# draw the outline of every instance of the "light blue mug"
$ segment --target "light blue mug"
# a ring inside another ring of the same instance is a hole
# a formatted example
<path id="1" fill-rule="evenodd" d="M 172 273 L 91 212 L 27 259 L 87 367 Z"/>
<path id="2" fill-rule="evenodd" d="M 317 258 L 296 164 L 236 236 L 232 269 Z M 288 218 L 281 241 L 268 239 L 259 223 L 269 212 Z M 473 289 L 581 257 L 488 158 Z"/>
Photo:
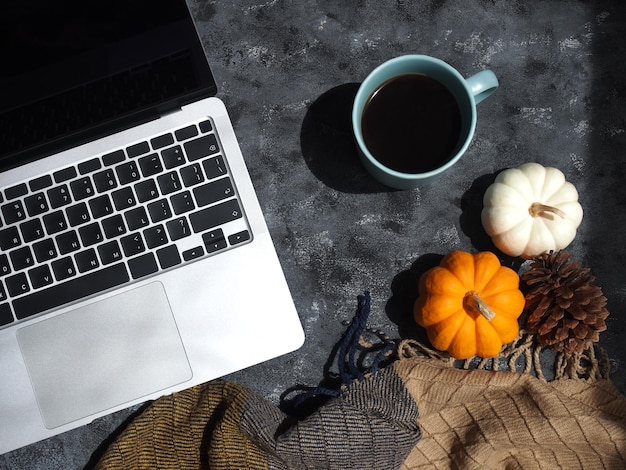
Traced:
<path id="1" fill-rule="evenodd" d="M 381 183 L 396 189 L 410 189 L 430 183 L 457 162 L 466 151 L 473 137 L 476 125 L 476 105 L 493 93 L 499 85 L 497 78 L 491 70 L 485 70 L 465 79 L 458 71 L 442 60 L 424 55 L 404 55 L 387 61 L 375 68 L 360 85 L 355 98 L 352 111 L 352 125 L 362 163 L 368 172 Z M 449 90 L 456 100 L 461 114 L 461 123 L 460 138 L 450 158 L 437 168 L 420 173 L 404 173 L 385 166 L 374 157 L 366 145 L 363 137 L 362 126 L 363 112 L 371 96 L 382 84 L 395 77 L 408 74 L 422 74 L 436 80 Z"/>

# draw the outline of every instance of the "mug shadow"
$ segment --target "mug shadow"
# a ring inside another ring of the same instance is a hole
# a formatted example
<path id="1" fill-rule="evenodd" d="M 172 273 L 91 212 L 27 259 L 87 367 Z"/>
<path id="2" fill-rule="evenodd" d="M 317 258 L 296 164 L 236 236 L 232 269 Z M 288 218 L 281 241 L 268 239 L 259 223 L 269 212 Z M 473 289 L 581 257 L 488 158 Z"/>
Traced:
<path id="1" fill-rule="evenodd" d="M 324 93 L 309 106 L 301 127 L 300 139 L 302 154 L 305 161 L 311 172 L 321 181 L 328 186 L 339 191 L 347 193 L 371 193 L 390 192 L 395 190 L 379 183 L 361 165 L 356 144 L 353 137 L 351 115 L 353 101 L 361 83 L 347 83 L 333 88 Z"/>

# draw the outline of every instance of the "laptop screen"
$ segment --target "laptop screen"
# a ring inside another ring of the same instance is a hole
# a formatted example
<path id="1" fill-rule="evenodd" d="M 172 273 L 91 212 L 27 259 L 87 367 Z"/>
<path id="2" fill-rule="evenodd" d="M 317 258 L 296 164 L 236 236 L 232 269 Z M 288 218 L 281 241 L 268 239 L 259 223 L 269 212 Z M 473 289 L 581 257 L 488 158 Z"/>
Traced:
<path id="1" fill-rule="evenodd" d="M 0 7 L 0 170 L 48 155 L 157 117 L 194 100 L 216 94 L 216 86 L 184 0 L 31 0 L 27 2 L 2 0 Z"/>

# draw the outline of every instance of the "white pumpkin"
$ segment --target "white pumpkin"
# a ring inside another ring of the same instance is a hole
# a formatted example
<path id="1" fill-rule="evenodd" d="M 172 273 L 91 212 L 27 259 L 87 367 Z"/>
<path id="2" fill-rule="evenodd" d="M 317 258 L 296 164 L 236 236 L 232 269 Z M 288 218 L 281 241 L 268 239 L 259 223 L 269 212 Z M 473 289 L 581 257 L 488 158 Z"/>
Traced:
<path id="1" fill-rule="evenodd" d="M 525 163 L 519 167 L 505 170 L 500 173 L 484 195 L 481 217 L 483 226 L 497 248 L 505 254 L 525 258 L 532 258 L 544 252 L 563 249 L 571 243 L 582 220 L 583 210 L 578 201 L 578 192 L 572 184 L 566 181 L 562 172 L 555 168 L 543 166 L 537 163 Z"/>

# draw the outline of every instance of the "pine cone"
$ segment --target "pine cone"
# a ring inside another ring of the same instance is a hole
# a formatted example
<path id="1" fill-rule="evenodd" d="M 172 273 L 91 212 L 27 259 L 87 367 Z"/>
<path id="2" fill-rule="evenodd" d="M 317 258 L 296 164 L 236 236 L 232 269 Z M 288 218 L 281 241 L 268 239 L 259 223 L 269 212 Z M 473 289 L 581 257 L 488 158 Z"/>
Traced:
<path id="1" fill-rule="evenodd" d="M 581 268 L 580 263 L 572 261 L 572 256 L 564 251 L 543 253 L 532 262 L 529 270 L 522 274 L 521 278 L 527 287 L 525 312 L 528 328 L 537 332 L 539 342 L 556 350 L 570 353 L 581 352 L 590 347 L 592 343 L 599 341 L 599 333 L 607 329 L 605 321 L 609 314 L 605 307 L 607 300 L 600 287 L 592 285 L 595 278 L 590 272 L 590 268 Z"/>

